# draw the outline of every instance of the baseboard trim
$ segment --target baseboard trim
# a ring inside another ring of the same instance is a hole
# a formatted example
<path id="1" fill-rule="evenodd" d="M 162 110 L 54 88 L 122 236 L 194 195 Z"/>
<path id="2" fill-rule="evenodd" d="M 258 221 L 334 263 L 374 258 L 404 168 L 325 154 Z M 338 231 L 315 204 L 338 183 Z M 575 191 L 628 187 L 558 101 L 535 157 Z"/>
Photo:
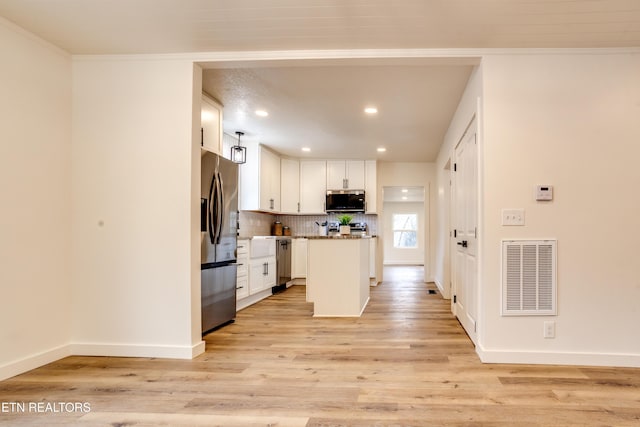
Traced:
<path id="1" fill-rule="evenodd" d="M 201 341 L 192 346 L 167 346 L 112 344 L 96 344 L 76 343 L 60 346 L 44 352 L 38 353 L 10 363 L 0 366 L 0 381 L 10 378 L 70 356 L 100 356 L 123 357 L 148 357 L 186 359 L 192 359 L 205 352 L 205 341 Z"/>
<path id="2" fill-rule="evenodd" d="M 271 296 L 272 294 L 272 290 L 273 289 L 269 288 L 239 300 L 236 303 L 236 310 L 237 312 L 254 304 L 262 300 Z"/>
<path id="3" fill-rule="evenodd" d="M 483 363 L 524 364 L 553 365 L 590 366 L 640 368 L 640 355 L 634 354 L 598 353 L 570 352 L 548 352 L 487 350 L 478 345 L 475 350 Z"/>
<path id="4" fill-rule="evenodd" d="M 98 356 L 121 357 L 144 357 L 163 358 L 186 359 L 191 359 L 204 352 L 205 346 L 205 342 L 201 341 L 196 344 L 191 346 L 150 345 L 124 344 L 77 343 L 70 344 L 72 355 L 81 356 Z"/>
<path id="5" fill-rule="evenodd" d="M 359 314 L 357 315 L 334 314 L 318 315 L 314 313 L 312 317 L 317 318 L 340 318 L 338 317 L 347 318 L 357 318 L 361 317 L 368 304 L 370 300 L 370 297 L 367 297 L 367 299 L 364 304 Z"/>
<path id="6" fill-rule="evenodd" d="M 71 355 L 71 349 L 69 345 L 63 345 L 43 352 L 34 354 L 13 362 L 0 366 L 0 381 L 7 379 L 58 360 Z"/>
<path id="7" fill-rule="evenodd" d="M 449 300 L 452 298 L 451 297 L 450 293 L 445 292 L 445 290 L 443 284 L 436 278 L 434 278 L 433 282 L 436 286 L 440 292 L 441 296 L 442 294 L 443 299 Z"/>

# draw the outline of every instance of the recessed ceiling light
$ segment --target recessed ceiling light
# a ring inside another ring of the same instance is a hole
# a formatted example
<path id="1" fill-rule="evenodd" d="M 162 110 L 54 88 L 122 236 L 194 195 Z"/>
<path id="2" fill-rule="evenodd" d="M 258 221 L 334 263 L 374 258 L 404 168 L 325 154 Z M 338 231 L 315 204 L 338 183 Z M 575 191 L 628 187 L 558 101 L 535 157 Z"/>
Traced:
<path id="1" fill-rule="evenodd" d="M 402 193 L 408 193 L 408 189 L 402 189 L 402 191 L 401 189 Z"/>
<path id="2" fill-rule="evenodd" d="M 267 111 L 263 110 L 257 110 L 256 109 L 255 114 L 261 117 L 266 117 L 270 114 Z"/>
<path id="3" fill-rule="evenodd" d="M 402 200 L 407 200 L 408 199 L 405 195 L 404 197 L 403 195 Z"/>
<path id="4" fill-rule="evenodd" d="M 386 148 L 382 147 L 377 148 L 377 151 L 380 152 L 385 152 L 386 150 Z"/>
<path id="5" fill-rule="evenodd" d="M 303 147 L 302 150 L 304 152 L 309 152 L 312 150 L 308 147 Z"/>
<path id="6" fill-rule="evenodd" d="M 375 107 L 366 107 L 364 110 L 365 113 L 370 114 L 376 114 L 378 111 L 379 110 Z"/>

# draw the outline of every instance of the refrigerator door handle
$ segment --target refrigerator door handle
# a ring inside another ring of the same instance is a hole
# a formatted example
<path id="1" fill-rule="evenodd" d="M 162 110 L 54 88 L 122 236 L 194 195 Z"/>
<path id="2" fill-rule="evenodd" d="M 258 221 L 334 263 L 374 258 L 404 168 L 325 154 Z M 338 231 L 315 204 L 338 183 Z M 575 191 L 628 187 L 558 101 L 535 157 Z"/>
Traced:
<path id="1" fill-rule="evenodd" d="M 209 193 L 209 203 L 207 215 L 208 218 L 207 225 L 208 230 L 210 239 L 212 244 L 215 244 L 214 225 L 215 220 L 214 215 L 215 205 L 214 207 L 215 202 L 215 198 L 217 197 L 216 193 L 216 189 L 215 174 L 212 178 Z"/>
<path id="2" fill-rule="evenodd" d="M 216 244 L 219 244 L 222 233 L 222 229 L 224 220 L 222 213 L 224 210 L 224 192 L 223 188 L 222 177 L 220 173 L 216 172 L 217 177 L 216 181 L 218 186 L 218 202 L 219 200 L 217 216 L 216 240 Z"/>

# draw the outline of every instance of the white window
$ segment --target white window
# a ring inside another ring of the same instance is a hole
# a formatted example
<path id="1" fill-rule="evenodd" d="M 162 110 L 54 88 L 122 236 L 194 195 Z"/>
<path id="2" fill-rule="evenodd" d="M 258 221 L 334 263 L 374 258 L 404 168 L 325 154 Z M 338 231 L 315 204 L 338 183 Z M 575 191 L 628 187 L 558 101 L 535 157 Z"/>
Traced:
<path id="1" fill-rule="evenodd" d="M 404 213 L 400 214 L 393 214 L 393 224 L 394 248 L 417 248 L 417 231 L 418 218 L 416 213 Z"/>

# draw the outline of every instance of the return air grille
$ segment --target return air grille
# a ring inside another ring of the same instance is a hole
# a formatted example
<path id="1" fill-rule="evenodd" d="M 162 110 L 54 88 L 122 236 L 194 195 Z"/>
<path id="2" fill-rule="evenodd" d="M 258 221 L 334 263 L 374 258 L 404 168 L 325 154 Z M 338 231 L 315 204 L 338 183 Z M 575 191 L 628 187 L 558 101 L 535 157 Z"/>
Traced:
<path id="1" fill-rule="evenodd" d="M 502 274 L 502 315 L 555 315 L 557 311 L 556 306 L 556 240 L 509 240 L 502 242 L 502 257 L 503 261 Z"/>

